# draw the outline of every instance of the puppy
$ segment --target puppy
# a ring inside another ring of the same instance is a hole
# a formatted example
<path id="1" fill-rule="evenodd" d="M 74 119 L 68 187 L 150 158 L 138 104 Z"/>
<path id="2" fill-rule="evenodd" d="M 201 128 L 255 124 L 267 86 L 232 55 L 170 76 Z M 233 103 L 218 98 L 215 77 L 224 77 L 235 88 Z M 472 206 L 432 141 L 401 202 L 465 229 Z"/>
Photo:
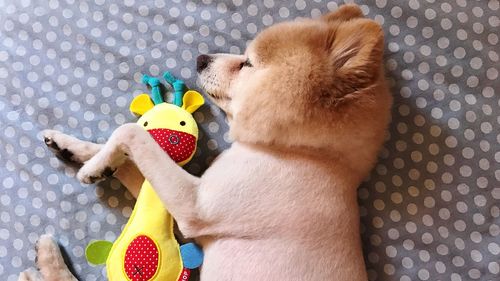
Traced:
<path id="1" fill-rule="evenodd" d="M 109 170 L 118 169 L 116 176 L 136 193 L 138 189 L 128 174 L 142 175 L 151 182 L 162 201 L 176 220 L 183 235 L 196 239 L 203 248 L 205 257 L 200 280 L 251 280 L 343 280 L 356 281 L 367 280 L 360 240 L 356 189 L 372 168 L 386 133 L 392 99 L 386 86 L 382 67 L 383 33 L 378 23 L 364 18 L 361 11 L 356 5 L 346 5 L 318 19 L 283 23 L 272 26 L 258 35 L 243 55 L 203 55 L 198 58 L 197 67 L 201 84 L 212 100 L 226 112 L 230 123 L 230 134 L 234 142 L 230 148 L 221 154 L 201 177 L 192 176 L 175 164 L 161 149 L 144 129 L 135 124 L 123 125 L 116 130 L 104 146 L 87 143 L 54 131 L 45 132 L 46 142 L 73 159 L 85 163 L 76 176 L 83 182 L 91 183 L 104 178 Z M 120 173 L 121 169 L 137 172 Z"/>

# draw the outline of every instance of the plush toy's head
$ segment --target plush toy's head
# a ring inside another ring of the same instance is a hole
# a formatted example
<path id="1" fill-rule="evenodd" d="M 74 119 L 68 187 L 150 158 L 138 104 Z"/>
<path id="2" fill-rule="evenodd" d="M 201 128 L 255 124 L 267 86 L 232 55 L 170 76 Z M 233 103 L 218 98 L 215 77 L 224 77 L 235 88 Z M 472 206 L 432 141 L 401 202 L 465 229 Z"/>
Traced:
<path id="1" fill-rule="evenodd" d="M 176 93 L 178 101 L 176 101 L 177 105 L 166 103 L 161 96 L 159 88 L 159 80 L 145 75 L 142 80 L 152 88 L 153 100 L 146 94 L 142 94 L 136 97 L 131 103 L 130 110 L 137 115 L 142 115 L 137 122 L 149 132 L 155 140 L 170 157 L 181 166 L 190 161 L 193 156 L 196 149 L 196 144 L 198 136 L 198 127 L 192 115 L 204 102 L 203 97 L 198 92 L 191 90 L 181 94 Z M 176 80 L 175 82 L 183 85 L 182 81 Z"/>

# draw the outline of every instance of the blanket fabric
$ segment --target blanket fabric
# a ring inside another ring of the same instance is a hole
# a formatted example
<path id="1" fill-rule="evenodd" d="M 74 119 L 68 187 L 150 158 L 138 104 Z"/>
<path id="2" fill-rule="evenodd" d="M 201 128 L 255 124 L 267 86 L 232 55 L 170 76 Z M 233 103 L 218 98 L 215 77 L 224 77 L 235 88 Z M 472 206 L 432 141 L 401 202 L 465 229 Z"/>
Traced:
<path id="1" fill-rule="evenodd" d="M 341 1 L 269 0 L 250 1 L 124 0 L 47 0 L 0 0 L 0 280 L 13 281 L 21 270 L 34 265 L 34 243 L 40 235 L 46 232 L 55 234 L 81 280 L 104 280 L 105 269 L 87 265 L 84 256 L 85 246 L 93 239 L 115 240 L 130 215 L 134 201 L 115 179 L 96 186 L 83 186 L 74 178 L 75 168 L 64 165 L 45 148 L 40 135 L 41 129 L 54 128 L 87 140 L 103 142 L 119 124 L 136 121 L 127 108 L 132 98 L 145 90 L 140 81 L 142 73 L 159 76 L 167 69 L 196 89 L 195 57 L 200 53 L 215 52 L 243 53 L 246 43 L 259 31 L 271 24 L 300 17 L 316 17 L 341 5 Z M 375 169 L 359 190 L 364 248 L 370 280 L 499 280 L 500 232 L 500 111 L 498 68 L 499 0 L 470 1 L 455 0 L 359 1 L 364 13 L 382 24 L 386 35 L 386 67 L 395 100 L 390 134 Z M 223 114 L 215 107 L 207 105 L 194 115 L 200 126 L 199 150 L 186 170 L 199 175 L 222 150 L 230 145 Z"/>

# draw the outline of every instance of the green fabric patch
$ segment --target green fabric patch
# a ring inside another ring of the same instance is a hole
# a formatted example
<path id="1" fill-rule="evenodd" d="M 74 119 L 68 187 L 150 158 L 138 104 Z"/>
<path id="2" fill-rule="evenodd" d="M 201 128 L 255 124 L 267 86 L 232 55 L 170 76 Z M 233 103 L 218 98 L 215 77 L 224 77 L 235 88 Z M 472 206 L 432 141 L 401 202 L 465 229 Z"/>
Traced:
<path id="1" fill-rule="evenodd" d="M 100 265 L 105 264 L 110 251 L 113 244 L 112 242 L 104 240 L 98 240 L 92 242 L 88 244 L 85 251 L 85 255 L 88 262 L 94 265 Z"/>

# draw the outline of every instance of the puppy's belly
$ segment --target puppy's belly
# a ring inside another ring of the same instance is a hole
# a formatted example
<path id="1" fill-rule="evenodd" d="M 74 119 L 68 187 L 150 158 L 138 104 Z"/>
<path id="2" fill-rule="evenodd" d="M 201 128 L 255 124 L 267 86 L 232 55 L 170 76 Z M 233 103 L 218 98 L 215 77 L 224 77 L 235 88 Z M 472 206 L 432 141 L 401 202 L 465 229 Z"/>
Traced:
<path id="1" fill-rule="evenodd" d="M 272 280 L 301 281 L 336 281 L 343 281 L 347 280 L 354 281 L 367 281 L 361 250 L 356 246 L 342 249 L 336 249 L 326 241 L 291 241 L 275 239 L 263 240 L 221 239 L 204 246 L 205 256 L 201 276 L 201 281 L 249 281 Z M 330 241 L 333 245 L 335 242 Z"/>

